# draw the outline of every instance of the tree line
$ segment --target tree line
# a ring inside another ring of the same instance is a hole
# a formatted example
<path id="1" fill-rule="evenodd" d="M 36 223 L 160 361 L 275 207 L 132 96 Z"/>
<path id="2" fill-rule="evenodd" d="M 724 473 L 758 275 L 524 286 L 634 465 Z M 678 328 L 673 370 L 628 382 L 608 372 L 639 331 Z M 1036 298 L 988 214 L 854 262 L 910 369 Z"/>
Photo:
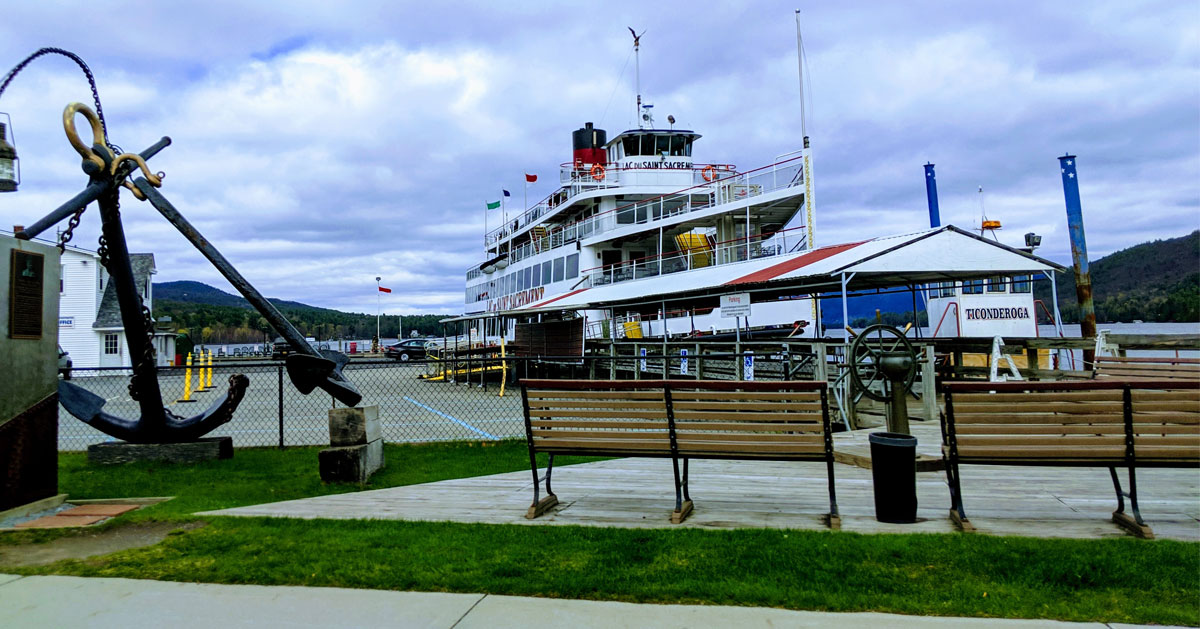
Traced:
<path id="1" fill-rule="evenodd" d="M 165 299 L 154 300 L 154 318 L 168 316 L 179 331 L 188 333 L 194 341 L 205 343 L 259 343 L 272 341 L 277 335 L 265 319 L 256 311 L 234 306 L 222 306 Z M 376 316 L 318 308 L 279 307 L 280 311 L 303 335 L 321 340 L 332 339 L 369 339 L 376 335 Z M 415 330 L 419 336 L 441 336 L 442 327 L 439 321 L 453 315 L 443 314 L 403 315 L 390 315 L 379 318 L 379 332 L 384 339 L 398 337 L 403 323 L 403 334 L 407 337 Z"/>

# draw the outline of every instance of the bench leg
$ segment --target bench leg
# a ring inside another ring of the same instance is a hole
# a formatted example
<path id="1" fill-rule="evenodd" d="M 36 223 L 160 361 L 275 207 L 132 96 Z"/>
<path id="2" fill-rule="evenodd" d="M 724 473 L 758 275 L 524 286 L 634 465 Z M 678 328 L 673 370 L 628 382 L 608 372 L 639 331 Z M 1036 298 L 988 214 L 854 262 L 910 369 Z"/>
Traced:
<path id="1" fill-rule="evenodd" d="M 963 532 L 974 532 L 976 529 L 970 522 L 966 516 L 963 504 L 960 482 L 960 476 L 957 461 L 946 462 L 946 470 L 948 481 L 948 485 L 952 503 L 949 515 L 953 523 Z"/>
<path id="2" fill-rule="evenodd" d="M 830 502 L 830 511 L 827 517 L 827 525 L 832 529 L 837 530 L 841 530 L 841 519 L 836 500 L 834 473 L 834 460 L 830 457 L 826 459 L 827 465 L 827 471 L 828 487 Z"/>
<path id="3" fill-rule="evenodd" d="M 672 524 L 677 524 L 681 523 L 689 516 L 693 509 L 693 504 L 688 494 L 687 485 L 687 473 L 688 459 L 684 458 L 684 471 L 682 479 L 680 474 L 679 461 L 677 458 L 672 458 L 676 497 L 675 510 L 672 512 L 670 520 Z"/>
<path id="4" fill-rule="evenodd" d="M 526 519 L 534 519 L 558 504 L 557 496 L 552 492 L 550 483 L 553 466 L 554 455 L 550 454 L 545 479 L 547 496 L 539 499 L 542 479 L 538 474 L 535 454 L 531 450 L 530 455 L 533 480 L 534 499 L 526 514 Z"/>
<path id="5" fill-rule="evenodd" d="M 1117 496 L 1118 508 L 1112 515 L 1113 522 L 1137 536 L 1146 539 L 1154 539 L 1153 532 L 1140 515 L 1137 499 L 1135 467 L 1128 467 L 1129 479 L 1129 492 L 1124 492 L 1121 487 L 1119 477 L 1114 467 L 1109 467 L 1110 474 L 1114 484 L 1114 488 Z M 1128 495 L 1132 514 L 1126 513 L 1124 499 Z"/>

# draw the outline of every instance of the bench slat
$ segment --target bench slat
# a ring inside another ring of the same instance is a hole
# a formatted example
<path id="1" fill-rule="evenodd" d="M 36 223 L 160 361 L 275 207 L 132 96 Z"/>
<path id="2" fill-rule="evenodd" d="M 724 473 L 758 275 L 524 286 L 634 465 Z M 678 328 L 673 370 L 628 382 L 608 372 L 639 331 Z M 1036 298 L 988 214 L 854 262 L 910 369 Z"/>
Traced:
<path id="1" fill-rule="evenodd" d="M 670 452 L 669 440 L 665 438 L 653 440 L 638 441 L 634 440 L 588 439 L 568 439 L 538 438 L 534 440 L 535 450 L 541 451 L 550 449 L 565 450 L 592 450 L 635 451 L 653 451 Z"/>
<path id="2" fill-rule="evenodd" d="M 960 412 L 966 413 L 984 411 L 1005 410 L 1022 413 L 1054 413 L 1077 414 L 1123 412 L 1123 406 L 1120 401 L 1092 403 L 1084 402 L 1057 402 L 991 403 L 984 404 L 976 403 L 961 403 L 954 398 L 954 408 L 956 415 Z"/>
<path id="3" fill-rule="evenodd" d="M 673 407 L 677 412 L 681 410 L 742 411 L 772 411 L 781 412 L 796 411 L 821 412 L 821 406 L 820 402 L 814 403 L 780 402 L 776 403 L 764 402 L 726 402 L 704 401 L 679 401 L 673 400 Z"/>
<path id="4" fill-rule="evenodd" d="M 1146 401 L 1191 401 L 1200 403 L 1200 391 L 1174 390 L 1135 390 L 1131 391 L 1131 398 L 1134 403 Z"/>
<path id="5" fill-rule="evenodd" d="M 669 442 L 669 435 L 668 430 L 664 427 L 657 431 L 634 431 L 576 430 L 563 428 L 549 429 L 535 429 L 531 431 L 535 438 L 542 438 L 559 440 L 568 439 L 587 439 L 620 440 L 631 439 L 649 441 L 655 440 Z"/>
<path id="6" fill-rule="evenodd" d="M 533 428 L 608 428 L 629 430 L 646 429 L 661 429 L 666 430 L 666 421 L 631 421 L 609 420 L 574 420 L 555 418 L 553 419 L 531 419 L 530 423 Z"/>
<path id="7" fill-rule="evenodd" d="M 1123 370 L 1132 371 L 1137 371 L 1149 373 L 1154 372 L 1179 371 L 1200 374 L 1200 364 L 1186 363 L 1182 364 L 1154 363 L 1141 362 L 1137 363 L 1123 362 L 1117 362 L 1106 360 L 1096 360 L 1096 366 L 1097 370 L 1103 369 L 1107 371 Z"/>
<path id="8" fill-rule="evenodd" d="M 529 417 L 559 417 L 592 418 L 637 419 L 666 419 L 666 409 L 660 411 L 648 410 L 633 411 L 629 410 L 612 410 L 572 409 L 557 410 L 529 409 Z"/>
<path id="9" fill-rule="evenodd" d="M 824 450 L 823 443 L 815 442 L 808 444 L 799 443 L 793 444 L 771 444 L 728 442 L 718 442 L 687 440 L 680 438 L 678 442 L 678 451 L 681 456 L 685 456 L 691 453 L 709 453 L 724 452 L 750 455 L 757 454 L 765 455 L 778 454 L 823 454 Z"/>
<path id="10" fill-rule="evenodd" d="M 1077 424 L 967 424 L 956 427 L 956 435 L 1010 434 L 1125 434 L 1124 424 L 1105 424 L 1099 425 Z M 1154 425 L 1140 424 L 1135 426 L 1135 434 L 1200 434 L 1200 425 L 1173 424 L 1163 425 Z"/>
<path id="11" fill-rule="evenodd" d="M 1123 425 L 1123 416 L 1120 412 L 1100 414 L 1081 415 L 1043 413 L 1029 413 L 1025 414 L 1010 412 L 1020 407 L 1004 407 L 1007 413 L 998 412 L 978 413 L 960 413 L 958 407 L 954 407 L 954 424 L 1002 424 L 1006 423 L 1019 424 L 1085 424 L 1094 423 L 1098 424 L 1111 423 Z"/>
<path id="12" fill-rule="evenodd" d="M 676 431 L 708 430 L 713 431 L 777 432 L 785 431 L 794 432 L 823 432 L 823 425 L 820 421 L 806 422 L 771 422 L 767 423 L 751 422 L 714 422 L 692 421 L 676 421 Z"/>
<path id="13" fill-rule="evenodd" d="M 1104 446 L 1063 448 L 1059 446 L 970 446 L 966 447 L 959 445 L 958 450 L 960 459 L 973 458 L 1050 458 L 1067 460 L 1114 459 L 1124 459 L 1124 446 Z M 1135 443 L 1135 459 L 1177 459 L 1181 461 L 1196 461 L 1200 456 L 1200 450 L 1191 446 L 1140 446 Z"/>
<path id="14" fill-rule="evenodd" d="M 1081 447 L 1099 445 L 1124 445 L 1125 439 L 1124 435 L 1046 435 L 1042 436 L 1030 435 L 976 435 L 966 436 L 960 435 L 957 440 L 960 448 L 965 447 L 1002 445 L 1023 446 L 1060 446 Z M 1161 445 L 1182 446 L 1195 444 L 1200 445 L 1200 441 L 1191 436 L 1146 436 L 1139 438 L 1135 436 L 1135 449 L 1140 446 Z"/>
<path id="15" fill-rule="evenodd" d="M 1078 391 L 1032 392 L 1008 393 L 954 393 L 953 400 L 956 407 L 963 403 L 1018 403 L 1030 401 L 1045 402 L 1057 402 L 1080 401 L 1094 402 L 1113 401 L 1120 402 L 1123 398 L 1123 393 L 1119 388 L 1110 390 Z"/>
<path id="16" fill-rule="evenodd" d="M 529 400 L 530 409 L 537 408 L 593 408 L 597 409 L 620 408 L 654 409 L 663 407 L 664 402 L 660 400 L 656 401 L 643 401 L 615 399 L 611 400 Z"/>
<path id="17" fill-rule="evenodd" d="M 613 390 L 563 390 L 541 389 L 527 389 L 527 395 L 531 400 L 536 399 L 592 399 L 596 398 L 605 399 L 664 400 L 663 391 Z"/>
<path id="18" fill-rule="evenodd" d="M 716 391 L 682 390 L 673 388 L 671 392 L 673 400 L 683 400 L 696 401 L 700 400 L 731 401 L 774 400 L 783 401 L 806 402 L 820 402 L 820 393 L 796 392 L 750 392 Z"/>
<path id="19" fill-rule="evenodd" d="M 804 421 L 808 418 L 814 418 L 819 421 L 822 416 L 818 413 L 805 412 L 785 413 L 759 412 L 748 412 L 744 413 L 733 411 L 705 411 L 675 410 L 674 415 L 676 420 L 742 420 L 759 422 L 768 421 Z"/>

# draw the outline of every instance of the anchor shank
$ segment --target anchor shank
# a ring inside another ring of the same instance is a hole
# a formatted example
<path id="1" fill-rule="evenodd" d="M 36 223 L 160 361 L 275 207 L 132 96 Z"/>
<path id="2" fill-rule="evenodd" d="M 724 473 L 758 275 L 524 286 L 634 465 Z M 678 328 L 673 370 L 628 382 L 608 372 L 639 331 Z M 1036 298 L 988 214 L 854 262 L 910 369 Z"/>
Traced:
<path id="1" fill-rule="evenodd" d="M 202 234 L 181 215 L 165 197 L 144 178 L 139 177 L 132 183 L 146 196 L 148 201 L 190 242 L 194 245 L 292 347 L 297 352 L 316 357 L 322 357 L 280 312 L 250 284 Z"/>
<path id="2" fill-rule="evenodd" d="M 133 275 L 130 258 L 118 206 L 119 188 L 109 179 L 110 189 L 100 196 L 98 205 L 102 222 L 102 229 L 108 254 L 108 269 L 117 297 L 131 362 L 135 370 L 138 402 L 141 410 L 141 430 L 151 434 L 162 433 L 166 420 L 155 365 L 151 363 L 139 366 L 138 362 L 146 353 L 148 342 L 141 303 Z"/>
<path id="3" fill-rule="evenodd" d="M 17 239 L 30 240 L 99 198 L 109 186 L 109 182 L 102 180 L 93 180 L 85 189 L 41 219 L 14 235 Z M 160 141 L 140 153 L 144 160 L 148 160 L 171 143 L 170 137 L 163 137 Z M 131 162 L 120 164 L 115 181 L 121 181 L 136 166 Z"/>

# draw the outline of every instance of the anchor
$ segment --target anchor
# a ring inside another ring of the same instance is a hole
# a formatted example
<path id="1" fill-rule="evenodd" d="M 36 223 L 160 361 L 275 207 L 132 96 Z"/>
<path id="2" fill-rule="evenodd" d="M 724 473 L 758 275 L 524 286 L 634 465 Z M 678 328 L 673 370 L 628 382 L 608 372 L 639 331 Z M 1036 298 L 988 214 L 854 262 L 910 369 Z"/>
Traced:
<path id="1" fill-rule="evenodd" d="M 133 443 L 168 443 L 196 440 L 231 419 L 243 396 L 250 380 L 240 373 L 230 376 L 226 393 L 203 412 L 191 417 L 180 416 L 163 407 L 152 342 L 153 323 L 136 287 L 119 208 L 120 187 L 128 188 L 139 200 L 148 200 L 192 242 L 298 352 L 286 362 L 292 382 L 304 395 L 319 387 L 350 407 L 361 401 L 361 395 L 341 372 L 349 358 L 339 352 L 314 350 L 288 321 L 207 242 L 158 191 L 163 174 L 150 172 L 147 161 L 172 142 L 167 136 L 139 154 L 125 153 L 118 155 L 107 139 L 103 122 L 86 104 L 72 103 L 65 108 L 62 120 L 68 140 L 83 159 L 82 167 L 90 182 L 83 191 L 32 225 L 14 235 L 20 239 L 31 239 L 64 219 L 71 217 L 59 245 L 64 248 L 87 205 L 96 200 L 103 225 L 99 253 L 113 284 L 133 364 L 129 393 L 139 404 L 140 418 L 128 419 L 103 411 L 106 400 L 69 381 L 59 381 L 59 401 L 67 412 L 110 436 Z M 75 124 L 76 114 L 82 114 L 90 124 L 94 143 L 89 147 L 79 139 Z M 137 178 L 136 187 L 126 179 L 139 168 L 145 176 Z"/>

